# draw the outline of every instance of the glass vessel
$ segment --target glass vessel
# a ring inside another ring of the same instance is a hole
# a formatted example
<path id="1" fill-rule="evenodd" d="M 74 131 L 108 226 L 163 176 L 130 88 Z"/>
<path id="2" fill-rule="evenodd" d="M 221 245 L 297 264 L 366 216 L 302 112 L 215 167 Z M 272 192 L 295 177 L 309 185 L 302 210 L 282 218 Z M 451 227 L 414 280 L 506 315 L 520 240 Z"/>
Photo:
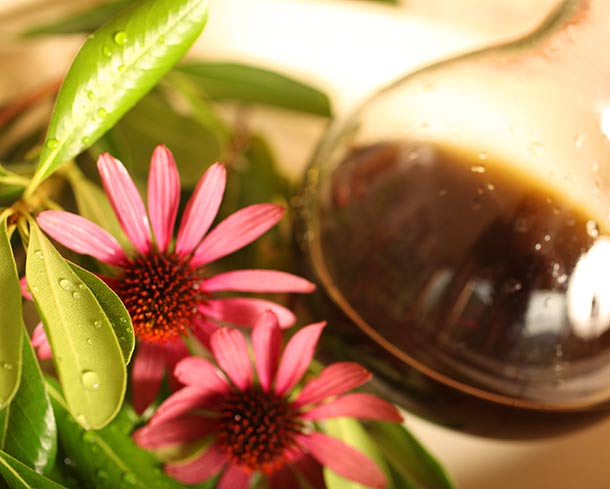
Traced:
<path id="1" fill-rule="evenodd" d="M 406 406 L 414 374 L 444 389 L 482 399 L 494 406 L 504 405 L 524 410 L 562 412 L 587 410 L 610 402 L 610 60 L 604 48 L 610 44 L 610 2 L 606 0 L 563 0 L 537 30 L 521 39 L 438 63 L 408 75 L 372 97 L 350 117 L 332 126 L 319 146 L 308 169 L 298 211 L 302 228 L 298 237 L 310 265 L 329 297 L 350 320 L 350 327 L 339 332 L 335 350 L 365 362 L 397 402 Z"/>

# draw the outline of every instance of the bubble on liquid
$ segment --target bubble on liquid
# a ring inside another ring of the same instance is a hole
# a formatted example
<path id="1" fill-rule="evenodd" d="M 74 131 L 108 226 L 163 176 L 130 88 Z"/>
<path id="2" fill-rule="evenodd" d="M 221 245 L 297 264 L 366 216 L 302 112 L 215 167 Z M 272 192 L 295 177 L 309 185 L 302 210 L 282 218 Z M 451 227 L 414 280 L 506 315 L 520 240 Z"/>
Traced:
<path id="1" fill-rule="evenodd" d="M 57 148 L 59 145 L 59 140 L 54 138 L 52 138 L 46 141 L 46 147 L 52 150 Z"/>
<path id="2" fill-rule="evenodd" d="M 131 485 L 135 485 L 137 482 L 136 476 L 131 472 L 125 472 L 122 476 L 122 480 L 126 483 Z"/>
<path id="3" fill-rule="evenodd" d="M 81 381 L 84 388 L 91 391 L 98 391 L 100 387 L 100 381 L 99 376 L 96 372 L 88 370 L 84 370 L 81 375 Z"/>
<path id="4" fill-rule="evenodd" d="M 589 236 L 593 238 L 594 238 L 598 237 L 599 233 L 599 229 L 598 224 L 596 221 L 590 220 L 586 222 L 586 231 Z"/>
<path id="5" fill-rule="evenodd" d="M 94 327 L 98 329 L 102 327 L 103 323 L 102 320 L 95 320 L 93 323 Z"/>
<path id="6" fill-rule="evenodd" d="M 14 364 L 10 362 L 3 362 L 2 365 L 3 368 L 7 370 L 13 370 Z"/>
<path id="7" fill-rule="evenodd" d="M 129 41 L 129 37 L 125 31 L 119 31 L 114 34 L 113 39 L 116 44 L 121 46 L 125 45 Z"/>
<path id="8" fill-rule="evenodd" d="M 105 108 L 101 107 L 97 110 L 97 115 L 99 118 L 103 118 L 107 116 L 107 112 Z"/>
<path id="9" fill-rule="evenodd" d="M 472 173 L 476 173 L 480 174 L 485 173 L 486 169 L 487 168 L 483 165 L 473 165 L 469 168 Z"/>
<path id="10" fill-rule="evenodd" d="M 71 291 L 73 287 L 70 281 L 70 280 L 63 278 L 59 280 L 59 284 L 61 288 L 67 291 Z"/>

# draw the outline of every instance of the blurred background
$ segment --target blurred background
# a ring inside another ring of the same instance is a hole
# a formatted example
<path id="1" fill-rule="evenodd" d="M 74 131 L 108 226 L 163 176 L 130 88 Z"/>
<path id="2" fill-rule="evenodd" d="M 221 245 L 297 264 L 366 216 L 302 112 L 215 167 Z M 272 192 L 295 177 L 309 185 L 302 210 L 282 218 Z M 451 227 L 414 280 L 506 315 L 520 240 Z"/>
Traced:
<path id="1" fill-rule="evenodd" d="M 554 4 L 556 0 L 403 0 L 399 2 L 355 0 L 211 0 L 210 23 L 189 56 L 193 59 L 247 62 L 277 70 L 310 83 L 329 95 L 336 116 L 341 117 L 373 91 L 415 67 L 474 48 L 518 37 L 537 25 Z M 450 430 L 407 414 L 407 425 L 447 468 L 461 488 L 468 489 L 607 488 L 610 484 L 610 466 L 603 462 L 610 434 L 610 419 L 571 433 L 541 440 L 511 441 L 482 438 Z M 60 19 L 71 11 L 84 10 L 99 2 L 55 0 L 0 0 L 0 106 L 24 99 L 24 95 L 51 89 L 67 70 L 71 59 L 84 40 L 80 33 L 59 36 L 23 38 L 18 34 L 34 26 Z M 293 183 L 298 182 L 316 144 L 327 126 L 328 119 L 269 108 L 258 108 L 249 115 L 249 124 L 264 136 L 271 147 L 284 177 Z M 47 116 L 52 104 L 50 99 L 27 116 L 33 121 Z M 26 120 L 11 129 L 15 138 L 29 125 Z M 0 137 L 0 152 L 6 142 Z"/>

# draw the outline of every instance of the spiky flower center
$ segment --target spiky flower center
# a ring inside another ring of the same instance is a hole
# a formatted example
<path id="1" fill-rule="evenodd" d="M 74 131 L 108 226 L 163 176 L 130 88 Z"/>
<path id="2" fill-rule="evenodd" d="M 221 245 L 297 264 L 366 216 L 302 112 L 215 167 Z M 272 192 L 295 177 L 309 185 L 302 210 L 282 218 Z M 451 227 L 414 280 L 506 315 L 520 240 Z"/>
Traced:
<path id="1" fill-rule="evenodd" d="M 238 391 L 226 397 L 222 400 L 218 409 L 220 413 L 218 442 L 232 462 L 250 471 L 262 471 L 268 473 L 276 469 L 284 462 L 286 449 L 295 445 L 294 437 L 302 430 L 302 422 L 299 418 L 297 412 L 285 398 L 272 393 L 264 392 L 258 389 L 251 389 L 244 391 Z"/>
<path id="2" fill-rule="evenodd" d="M 118 279 L 119 283 L 117 293 L 124 303 L 132 319 L 136 337 L 149 341 L 162 342 L 178 338 L 181 333 L 186 333 L 193 318 L 197 313 L 197 304 L 201 301 L 199 286 L 202 276 L 201 271 L 190 266 L 187 258 L 180 257 L 175 254 L 162 254 L 154 253 L 138 257 L 129 262 Z"/>

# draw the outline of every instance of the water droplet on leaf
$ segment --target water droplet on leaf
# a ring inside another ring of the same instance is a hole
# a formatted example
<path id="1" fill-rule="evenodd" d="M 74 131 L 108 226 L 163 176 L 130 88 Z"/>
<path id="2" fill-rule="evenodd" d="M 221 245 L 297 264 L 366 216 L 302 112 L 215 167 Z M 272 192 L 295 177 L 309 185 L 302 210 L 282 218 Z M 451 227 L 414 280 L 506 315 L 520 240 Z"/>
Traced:
<path id="1" fill-rule="evenodd" d="M 93 323 L 94 327 L 99 329 L 100 328 L 101 328 L 103 323 L 102 322 L 101 320 L 95 320 Z"/>
<path id="2" fill-rule="evenodd" d="M 111 57 L 112 56 L 112 52 L 110 48 L 108 46 L 104 46 L 102 49 L 102 51 L 103 55 L 107 57 Z"/>
<path id="3" fill-rule="evenodd" d="M 72 297 L 75 299 L 79 299 L 81 298 L 81 294 L 78 292 L 76 291 L 72 293 Z"/>
<path id="4" fill-rule="evenodd" d="M 57 139 L 53 138 L 52 138 L 48 140 L 47 140 L 46 144 L 47 148 L 52 149 L 52 150 L 57 148 L 59 146 L 59 142 Z"/>
<path id="5" fill-rule="evenodd" d="M 12 370 L 13 368 L 13 364 L 9 362 L 3 362 L 2 365 L 3 368 L 7 370 Z"/>
<path id="6" fill-rule="evenodd" d="M 137 482 L 137 480 L 134 474 L 130 472 L 125 472 L 122 477 L 123 481 L 131 485 L 135 485 Z"/>
<path id="7" fill-rule="evenodd" d="M 97 373 L 92 371 L 87 370 L 82 372 L 81 377 L 81 381 L 85 389 L 92 391 L 97 391 L 100 387 L 100 382 L 99 377 Z"/>
<path id="8" fill-rule="evenodd" d="M 119 31 L 114 34 L 113 39 L 116 44 L 122 46 L 126 44 L 129 40 L 129 38 L 126 32 L 122 31 Z"/>
<path id="9" fill-rule="evenodd" d="M 64 278 L 65 279 L 60 279 L 59 282 L 60 287 L 65 290 L 68 291 L 72 290 L 72 285 L 69 280 Z"/>
<path id="10" fill-rule="evenodd" d="M 100 107 L 97 111 L 97 115 L 99 118 L 103 118 L 107 116 L 107 110 L 102 107 Z"/>
<path id="11" fill-rule="evenodd" d="M 592 220 L 588 220 L 586 224 L 586 228 L 587 234 L 591 237 L 596 238 L 599 234 L 599 228 L 597 222 L 596 222 Z"/>

